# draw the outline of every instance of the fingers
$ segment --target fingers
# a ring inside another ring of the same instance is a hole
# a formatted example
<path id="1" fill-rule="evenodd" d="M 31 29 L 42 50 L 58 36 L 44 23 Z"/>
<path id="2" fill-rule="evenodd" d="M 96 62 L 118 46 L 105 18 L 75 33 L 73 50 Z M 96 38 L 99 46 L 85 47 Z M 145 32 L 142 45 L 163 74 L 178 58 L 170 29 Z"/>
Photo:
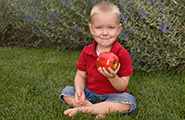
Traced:
<path id="1" fill-rule="evenodd" d="M 85 93 L 82 91 L 76 91 L 75 96 L 75 101 L 79 104 L 83 105 L 87 104 L 88 101 L 85 99 Z"/>
<path id="2" fill-rule="evenodd" d="M 108 68 L 109 72 L 103 67 L 104 68 L 99 67 L 98 70 L 100 73 L 109 78 L 112 78 L 116 76 L 118 71 L 119 71 L 120 67 L 120 64 L 119 64 L 117 69 L 114 71 L 110 68 Z"/>
<path id="3" fill-rule="evenodd" d="M 105 76 L 107 75 L 105 74 L 109 74 L 103 66 L 103 68 L 99 67 L 98 70 L 99 72 Z"/>

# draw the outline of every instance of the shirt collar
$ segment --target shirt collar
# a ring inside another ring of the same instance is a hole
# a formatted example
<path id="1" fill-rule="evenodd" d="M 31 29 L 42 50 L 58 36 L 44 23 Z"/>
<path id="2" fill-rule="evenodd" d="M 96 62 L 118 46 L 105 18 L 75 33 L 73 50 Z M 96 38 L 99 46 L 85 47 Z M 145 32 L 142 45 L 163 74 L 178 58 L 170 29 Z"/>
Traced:
<path id="1" fill-rule="evenodd" d="M 98 55 L 96 53 L 95 48 L 97 43 L 94 39 L 93 43 L 88 46 L 87 45 L 86 54 L 92 55 L 98 57 Z"/>
<path id="2" fill-rule="evenodd" d="M 120 44 L 118 44 L 120 43 L 116 40 L 113 45 L 110 51 L 111 52 L 115 54 L 119 54 L 118 53 L 121 49 L 122 45 Z"/>
<path id="3" fill-rule="evenodd" d="M 93 43 L 88 46 L 87 47 L 86 52 L 87 54 L 92 55 L 96 57 L 98 57 L 97 53 L 96 52 L 96 45 L 97 43 L 94 39 Z M 121 48 L 119 42 L 118 44 L 117 39 L 113 44 L 113 45 L 110 51 L 111 52 L 115 54 L 117 54 L 119 52 L 120 48 Z"/>

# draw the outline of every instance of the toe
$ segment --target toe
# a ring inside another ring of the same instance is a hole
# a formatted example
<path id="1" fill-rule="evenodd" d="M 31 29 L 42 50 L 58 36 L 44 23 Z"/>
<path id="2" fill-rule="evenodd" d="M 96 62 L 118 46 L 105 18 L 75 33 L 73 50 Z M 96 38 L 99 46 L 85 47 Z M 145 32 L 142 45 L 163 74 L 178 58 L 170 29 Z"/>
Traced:
<path id="1" fill-rule="evenodd" d="M 70 112 L 69 108 L 68 110 L 65 110 L 64 113 L 66 115 L 68 115 Z"/>
<path id="2" fill-rule="evenodd" d="M 96 117 L 96 119 L 104 119 L 105 117 L 105 115 L 103 114 L 98 114 Z"/>

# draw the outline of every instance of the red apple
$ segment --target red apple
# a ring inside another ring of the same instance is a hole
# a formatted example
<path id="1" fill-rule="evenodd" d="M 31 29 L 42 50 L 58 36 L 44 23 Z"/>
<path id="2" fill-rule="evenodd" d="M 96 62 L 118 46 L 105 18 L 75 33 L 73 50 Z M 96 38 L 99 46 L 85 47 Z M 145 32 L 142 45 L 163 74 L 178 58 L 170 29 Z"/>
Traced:
<path id="1" fill-rule="evenodd" d="M 108 72 L 109 70 L 108 71 L 109 66 L 114 72 L 116 70 L 119 64 L 119 58 L 114 53 L 110 52 L 102 52 L 97 59 L 96 63 L 97 67 L 104 67 Z"/>

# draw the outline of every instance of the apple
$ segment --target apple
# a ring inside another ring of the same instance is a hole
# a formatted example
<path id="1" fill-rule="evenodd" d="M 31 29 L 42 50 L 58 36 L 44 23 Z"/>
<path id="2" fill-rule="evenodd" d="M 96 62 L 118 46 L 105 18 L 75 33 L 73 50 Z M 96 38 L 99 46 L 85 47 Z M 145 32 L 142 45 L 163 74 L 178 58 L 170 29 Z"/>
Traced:
<path id="1" fill-rule="evenodd" d="M 114 72 L 118 67 L 119 63 L 119 58 L 114 53 L 110 52 L 104 52 L 100 53 L 100 54 L 97 59 L 96 62 L 97 67 L 104 67 L 108 72 L 109 70 L 108 71 L 109 66 Z"/>

